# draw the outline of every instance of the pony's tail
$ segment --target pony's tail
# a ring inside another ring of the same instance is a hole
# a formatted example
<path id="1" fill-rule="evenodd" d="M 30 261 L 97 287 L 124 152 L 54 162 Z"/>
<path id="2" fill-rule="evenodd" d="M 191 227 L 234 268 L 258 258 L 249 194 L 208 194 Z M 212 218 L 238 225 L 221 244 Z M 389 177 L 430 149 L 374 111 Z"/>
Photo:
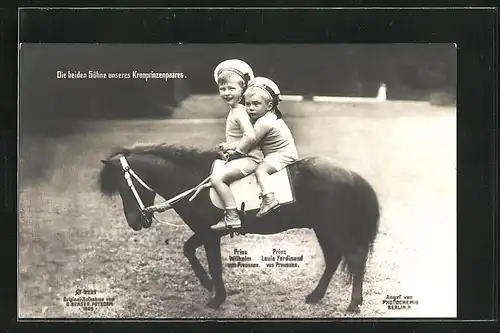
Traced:
<path id="1" fill-rule="evenodd" d="M 353 172 L 354 181 L 350 191 L 349 220 L 349 225 L 347 229 L 348 235 L 352 240 L 349 244 L 349 248 L 343 250 L 343 258 L 341 268 L 345 274 L 345 280 L 346 284 L 352 283 L 353 275 L 357 274 L 361 274 L 365 272 L 367 260 L 369 256 L 373 251 L 374 244 L 379 228 L 380 212 L 379 201 L 376 193 L 371 185 L 362 177 L 358 174 Z"/>

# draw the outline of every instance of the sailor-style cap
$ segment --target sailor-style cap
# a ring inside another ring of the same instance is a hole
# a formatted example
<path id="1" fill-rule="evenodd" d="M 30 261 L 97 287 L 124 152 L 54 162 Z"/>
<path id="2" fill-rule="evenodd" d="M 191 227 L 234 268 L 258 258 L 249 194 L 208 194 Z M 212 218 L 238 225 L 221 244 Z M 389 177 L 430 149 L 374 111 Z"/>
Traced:
<path id="1" fill-rule="evenodd" d="M 258 88 L 268 95 L 272 101 L 274 109 L 279 118 L 283 115 L 279 109 L 278 110 L 278 105 L 281 100 L 280 91 L 276 83 L 268 78 L 264 77 L 256 77 L 249 81 L 247 90 L 250 88 Z"/>
<path id="2" fill-rule="evenodd" d="M 241 60 L 237 59 L 228 59 L 218 64 L 214 71 L 214 79 L 217 84 L 218 80 L 221 73 L 228 71 L 232 72 L 238 75 L 244 79 L 245 83 L 247 83 L 254 78 L 254 74 L 252 68 L 245 62 Z"/>
<path id="3" fill-rule="evenodd" d="M 251 80 L 248 84 L 248 88 L 253 87 L 259 88 L 269 95 L 270 98 L 276 106 L 281 100 L 280 93 L 280 91 L 277 85 L 271 80 L 265 77 L 255 77 L 255 78 Z"/>

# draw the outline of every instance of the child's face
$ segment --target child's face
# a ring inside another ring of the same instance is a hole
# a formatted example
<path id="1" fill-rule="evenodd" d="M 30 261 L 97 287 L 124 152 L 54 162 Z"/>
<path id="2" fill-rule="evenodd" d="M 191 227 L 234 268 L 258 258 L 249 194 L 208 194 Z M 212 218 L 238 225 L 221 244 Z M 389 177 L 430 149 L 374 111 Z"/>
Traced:
<path id="1" fill-rule="evenodd" d="M 257 120 L 269 111 L 272 107 L 272 103 L 265 98 L 262 94 L 255 92 L 245 96 L 245 104 L 246 110 L 252 120 Z"/>
<path id="2" fill-rule="evenodd" d="M 222 99 L 231 107 L 236 106 L 239 102 L 241 98 L 243 91 L 242 83 L 240 77 L 236 75 L 232 75 L 227 78 L 225 83 L 219 85 L 219 93 Z"/>

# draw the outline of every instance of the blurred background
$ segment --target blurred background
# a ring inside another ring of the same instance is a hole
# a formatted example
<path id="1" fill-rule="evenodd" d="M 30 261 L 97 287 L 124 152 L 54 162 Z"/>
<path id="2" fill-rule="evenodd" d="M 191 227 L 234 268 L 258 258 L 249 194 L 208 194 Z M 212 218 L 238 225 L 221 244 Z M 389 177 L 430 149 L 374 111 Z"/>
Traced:
<path id="1" fill-rule="evenodd" d="M 57 122 L 69 119 L 84 119 L 168 117 L 173 115 L 174 109 L 191 94 L 213 94 L 217 92 L 213 79 L 213 70 L 220 61 L 230 58 L 238 58 L 250 63 L 257 75 L 268 76 L 278 82 L 283 94 L 309 96 L 313 95 L 375 97 L 381 82 L 387 85 L 387 99 L 392 100 L 413 100 L 451 103 L 455 100 L 456 84 L 456 50 L 453 44 L 380 44 L 306 45 L 246 45 L 238 44 L 144 45 L 74 44 L 23 44 L 20 53 L 20 78 L 21 122 L 23 135 L 43 132 L 48 135 L 56 135 L 60 131 L 70 131 L 72 128 L 58 126 Z M 136 80 L 56 79 L 56 70 L 115 72 L 148 71 L 167 72 L 182 72 L 189 78 L 185 80 L 173 80 L 167 84 L 162 80 Z"/>

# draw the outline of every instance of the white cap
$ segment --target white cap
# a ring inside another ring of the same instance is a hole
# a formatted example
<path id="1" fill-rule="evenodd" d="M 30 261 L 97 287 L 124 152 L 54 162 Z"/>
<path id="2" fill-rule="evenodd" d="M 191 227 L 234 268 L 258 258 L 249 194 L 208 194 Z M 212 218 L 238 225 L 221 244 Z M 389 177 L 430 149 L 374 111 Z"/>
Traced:
<path id="1" fill-rule="evenodd" d="M 230 59 L 222 62 L 215 68 L 214 73 L 214 79 L 217 84 L 218 78 L 222 72 L 227 71 L 233 72 L 243 78 L 246 83 L 254 78 L 254 74 L 252 68 L 245 62 L 241 60 L 237 59 Z"/>
<path id="2" fill-rule="evenodd" d="M 277 85 L 271 80 L 265 77 L 255 77 L 255 78 L 251 80 L 248 84 L 248 88 L 252 87 L 256 87 L 261 89 L 267 93 L 270 97 L 276 104 L 280 101 L 281 101 L 280 95 L 280 91 Z"/>

